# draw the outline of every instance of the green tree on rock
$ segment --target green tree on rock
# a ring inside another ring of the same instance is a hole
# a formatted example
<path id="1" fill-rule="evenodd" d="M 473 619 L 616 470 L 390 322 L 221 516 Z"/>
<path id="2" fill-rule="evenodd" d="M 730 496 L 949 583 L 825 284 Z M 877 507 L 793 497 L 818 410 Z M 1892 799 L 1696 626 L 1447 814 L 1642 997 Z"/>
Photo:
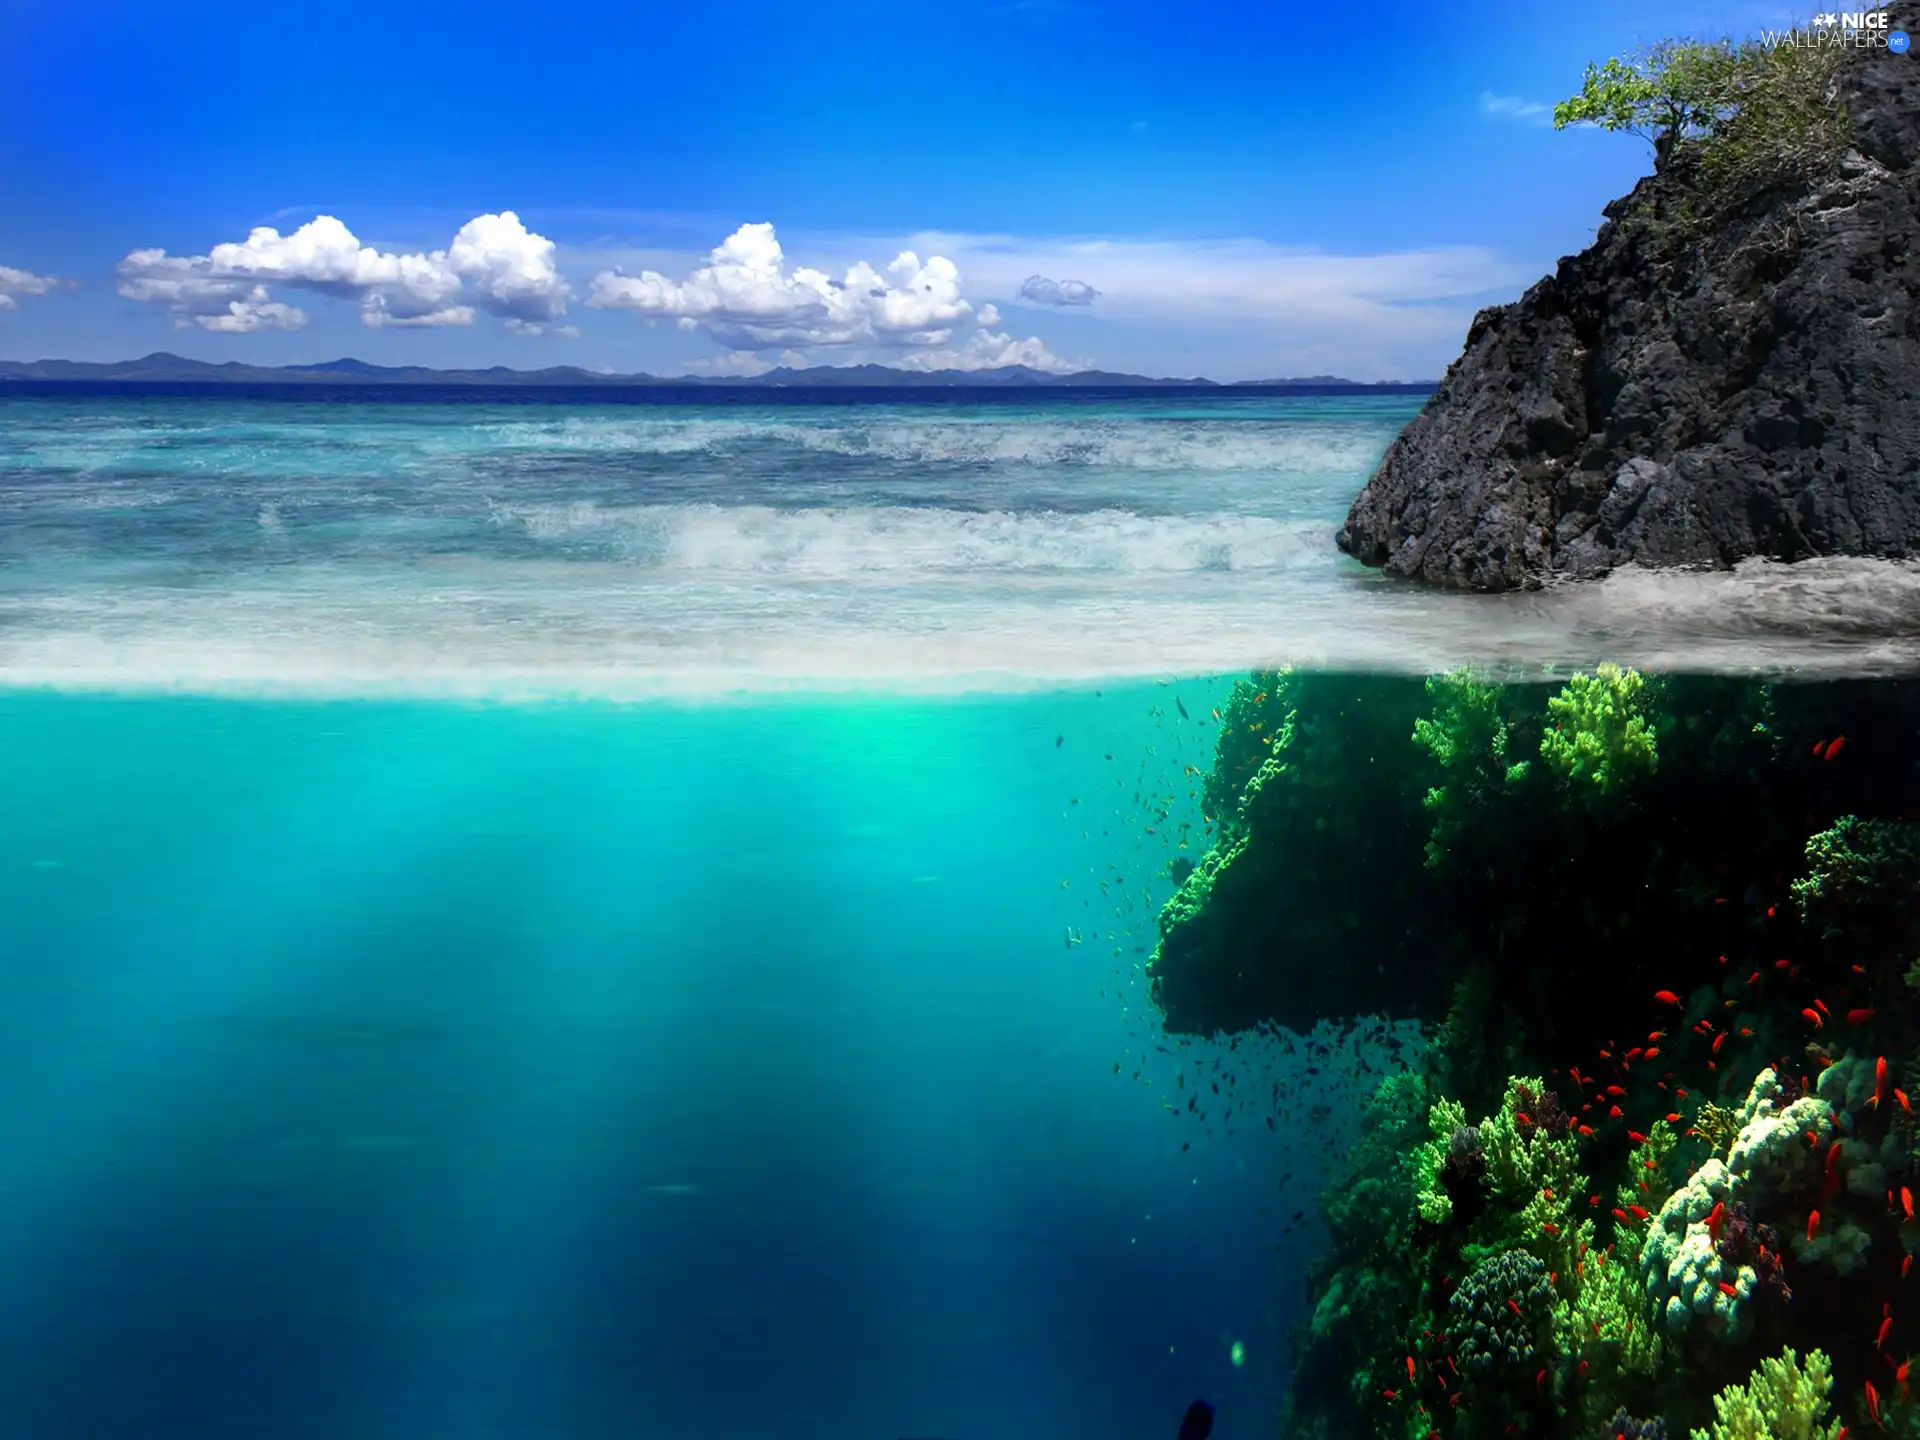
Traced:
<path id="1" fill-rule="evenodd" d="M 1631 56 L 1587 65 L 1581 91 L 1554 107 L 1555 128 L 1582 125 L 1639 135 L 1653 143 L 1658 171 L 1677 161 L 1688 177 L 1686 210 L 1698 221 L 1755 204 L 1778 187 L 1814 175 L 1839 158 L 1850 140 L 1850 128 L 1836 83 L 1846 50 L 1833 44 L 1790 43 L 1778 36 L 1745 42 L 1665 40 Z"/>

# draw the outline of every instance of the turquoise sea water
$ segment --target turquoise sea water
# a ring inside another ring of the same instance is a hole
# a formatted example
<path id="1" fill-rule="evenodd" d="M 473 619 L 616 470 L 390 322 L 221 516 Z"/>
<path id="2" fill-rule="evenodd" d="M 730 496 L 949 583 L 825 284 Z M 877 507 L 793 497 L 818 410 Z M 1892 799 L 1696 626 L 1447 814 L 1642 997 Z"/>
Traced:
<path id="1" fill-rule="evenodd" d="M 0 1393 L 17 1434 L 54 1436 L 495 1437 L 1167 1437 L 1196 1392 L 1218 1405 L 1222 1440 L 1270 1433 L 1315 1232 L 1310 1201 L 1374 1076 L 1417 1052 L 1378 1020 L 1192 1042 L 1163 1037 L 1140 978 L 1173 862 L 1205 848 L 1197 789 L 1231 671 L 1278 658 L 1421 669 L 1470 654 L 1545 665 L 1634 638 L 1652 653 L 1870 668 L 1905 657 L 1857 602 L 1904 605 L 1900 572 L 1799 571 L 1788 625 L 1764 576 L 1651 584 L 1595 601 L 1454 602 L 1384 587 L 1331 552 L 1331 528 L 1416 402 L 1375 400 L 614 407 L 0 398 L 0 985 Z"/>
<path id="2" fill-rule="evenodd" d="M 1268 1432 L 1307 1238 L 1288 1218 L 1310 1195 L 1359 1077 L 1304 1077 L 1306 1058 L 1265 1040 L 1157 1048 L 1135 969 L 1168 881 L 1133 794 L 1204 757 L 1203 731 L 1170 720 L 1164 688 L 973 701 L 844 700 L 717 707 L 525 707 L 18 697 L 0 705 L 6 773 L 0 892 L 10 938 L 0 1029 L 0 1384 L 22 1433 L 51 1435 L 522 1436 L 1164 1435 L 1197 1390 L 1221 1406 L 1223 1434 Z M 1254 1103 L 1223 1119 L 1162 1108 L 1221 1057 Z"/>

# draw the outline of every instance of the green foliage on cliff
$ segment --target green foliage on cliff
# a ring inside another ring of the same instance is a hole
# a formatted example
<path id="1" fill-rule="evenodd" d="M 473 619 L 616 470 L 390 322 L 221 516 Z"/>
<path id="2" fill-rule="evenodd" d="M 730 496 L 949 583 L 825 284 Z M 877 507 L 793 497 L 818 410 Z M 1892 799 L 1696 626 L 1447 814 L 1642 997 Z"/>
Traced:
<path id="1" fill-rule="evenodd" d="M 1663 168 L 1686 180 L 1674 219 L 1701 225 L 1755 203 L 1779 187 L 1820 172 L 1835 161 L 1848 144 L 1849 126 L 1835 84 L 1847 52 L 1836 44 L 1666 40 L 1630 56 L 1587 66 L 1580 92 L 1554 107 L 1555 128 L 1584 124 L 1641 135 L 1653 142 Z"/>
<path id="2" fill-rule="evenodd" d="M 1677 140 L 1706 135 L 1722 121 L 1734 53 L 1731 46 L 1668 40 L 1627 58 L 1613 57 L 1599 65 L 1587 64 L 1581 92 L 1554 107 L 1553 122 L 1557 129 L 1576 124 L 1591 124 L 1610 131 L 1624 131 L 1654 141 L 1664 136 Z"/>

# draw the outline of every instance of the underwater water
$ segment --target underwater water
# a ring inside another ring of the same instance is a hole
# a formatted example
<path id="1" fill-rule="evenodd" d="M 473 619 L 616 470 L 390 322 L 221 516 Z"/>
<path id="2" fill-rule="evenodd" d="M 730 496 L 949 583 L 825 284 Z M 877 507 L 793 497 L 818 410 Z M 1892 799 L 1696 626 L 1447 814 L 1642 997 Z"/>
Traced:
<path id="1" fill-rule="evenodd" d="M 0 1391 L 24 1434 L 370 1436 L 1161 1435 L 1199 1388 L 1248 1430 L 1277 1401 L 1296 1252 L 1270 1252 L 1325 1156 L 1312 1137 L 1281 1147 L 1255 1114 L 1210 1124 L 1160 1108 L 1177 1062 L 1154 1051 L 1136 973 L 1157 854 L 1121 838 L 1145 747 L 1198 756 L 1146 713 L 1169 692 L 1148 690 L 1030 700 L 560 708 L 18 696 L 1 703 L 0 905 L 9 933 L 0 1028 Z M 1127 916 L 1101 891 L 1114 862 L 1137 868 Z M 1302 1062 L 1232 1057 L 1244 1086 Z M 1191 1074 L 1219 1047 L 1194 1045 L 1178 1061 Z"/>
<path id="2" fill-rule="evenodd" d="M 1442 1073 L 1483 1113 L 1506 1078 L 1464 1065 L 1586 1064 L 1668 984 L 1711 1029 L 1721 915 L 1755 925 L 1807 838 L 1844 810 L 1906 806 L 1913 730 L 1885 696 L 1834 682 L 1911 666 L 1913 574 L 1890 564 L 1626 579 L 1571 597 L 1446 598 L 1386 586 L 1332 552 L 1330 531 L 1418 398 L 1168 398 L 639 405 L 79 396 L 0 397 L 0 1393 L 17 1434 L 73 1436 L 478 1437 L 1171 1437 L 1195 1394 L 1215 1403 L 1221 1440 L 1272 1433 L 1290 1385 L 1300 1435 L 1407 1433 L 1393 1374 L 1435 1312 L 1378 1300 L 1381 1275 L 1452 1265 L 1361 1233 L 1400 1206 L 1366 1167 L 1418 1149 L 1367 1097 Z M 1602 657 L 1741 675 L 1762 664 L 1830 680 L 1788 696 L 1732 680 L 1650 691 L 1645 756 L 1603 711 L 1552 710 L 1553 685 L 1430 694 L 1420 677 L 1466 659 L 1557 674 Z M 1552 757 L 1559 717 L 1619 763 L 1621 809 L 1581 800 Z M 1571 1355 L 1563 1422 L 1487 1400 L 1445 1433 L 1585 1434 Z M 1627 1114 L 1592 1113 L 1599 1156 L 1674 1098 L 1621 1072 Z M 1542 898 L 1531 912 L 1486 882 L 1529 866 Z M 1757 1015 L 1728 1055 L 1796 1046 Z M 1814 1290 L 1816 1304 L 1877 1310 L 1881 1292 Z M 1577 915 L 1576 944 L 1547 947 L 1541 927 Z M 1625 899 L 1603 877 L 1648 864 Z M 1416 716 L 1457 738 L 1414 745 Z M 1619 976 L 1578 1003 L 1574 976 Z"/>

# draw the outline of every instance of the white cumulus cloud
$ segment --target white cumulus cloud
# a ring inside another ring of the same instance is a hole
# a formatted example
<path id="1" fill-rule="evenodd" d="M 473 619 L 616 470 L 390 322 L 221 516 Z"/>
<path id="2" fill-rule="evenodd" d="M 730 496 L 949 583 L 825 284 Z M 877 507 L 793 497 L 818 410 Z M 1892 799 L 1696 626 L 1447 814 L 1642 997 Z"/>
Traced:
<path id="1" fill-rule="evenodd" d="M 1484 90 L 1479 97 L 1479 112 L 1485 116 L 1513 120 L 1530 125 L 1543 126 L 1551 124 L 1553 107 L 1542 102 L 1525 100 L 1517 97 L 1502 96 Z"/>
<path id="2" fill-rule="evenodd" d="M 972 332 L 965 343 L 957 347 L 914 351 L 903 356 L 896 362 L 899 368 L 918 371 L 957 370 L 980 370 L 1019 365 L 1053 373 L 1069 373 L 1091 367 L 1055 356 L 1042 341 L 1033 337 L 1020 341 L 1010 334 L 990 332 L 983 329 Z"/>
<path id="3" fill-rule="evenodd" d="M 962 296 L 960 270 L 948 259 L 936 253 L 923 261 L 913 250 L 904 250 L 881 272 L 865 261 L 853 261 L 837 279 L 822 270 L 789 264 L 770 223 L 743 224 L 682 281 L 648 268 L 632 276 L 617 269 L 599 273 L 592 283 L 588 303 L 603 308 L 630 310 L 649 319 L 674 321 L 682 330 L 704 333 L 736 353 L 838 347 L 903 359 L 914 368 L 942 368 L 1008 337 L 982 338 L 986 331 L 974 328 L 957 350 L 952 345 L 960 326 L 997 326 L 1000 312 L 990 304 L 977 310 Z M 1045 347 L 1036 340 L 1013 344 Z"/>
<path id="4" fill-rule="evenodd" d="M 0 265 L 0 310 L 16 310 L 18 303 L 17 297 L 45 295 L 63 283 L 58 277 L 37 274 L 20 268 Z"/>
<path id="5" fill-rule="evenodd" d="M 527 338 L 545 337 L 563 339 L 579 339 L 580 332 L 576 326 L 527 321 L 516 317 L 508 317 L 503 323 L 503 327 L 508 333 Z"/>
<path id="6" fill-rule="evenodd" d="M 472 324 L 480 310 L 526 325 L 543 327 L 564 313 L 570 290 L 554 264 L 554 242 L 528 230 L 512 211 L 477 216 L 462 226 L 446 249 L 415 253 L 383 252 L 362 244 L 338 218 L 322 215 L 286 235 L 266 225 L 252 230 L 245 241 L 221 243 L 202 256 L 171 256 L 161 249 L 134 250 L 121 261 L 119 292 L 129 299 L 165 306 L 179 328 L 193 324 L 214 332 L 239 333 L 264 329 L 295 329 L 307 322 L 305 312 L 272 298 L 271 285 L 351 301 L 368 327 L 427 327 Z"/>
<path id="7" fill-rule="evenodd" d="M 1020 298 L 1038 304 L 1057 306 L 1089 306 L 1101 293 L 1086 282 L 1076 279 L 1056 280 L 1037 274 L 1028 277 L 1022 284 L 1018 293 Z"/>

